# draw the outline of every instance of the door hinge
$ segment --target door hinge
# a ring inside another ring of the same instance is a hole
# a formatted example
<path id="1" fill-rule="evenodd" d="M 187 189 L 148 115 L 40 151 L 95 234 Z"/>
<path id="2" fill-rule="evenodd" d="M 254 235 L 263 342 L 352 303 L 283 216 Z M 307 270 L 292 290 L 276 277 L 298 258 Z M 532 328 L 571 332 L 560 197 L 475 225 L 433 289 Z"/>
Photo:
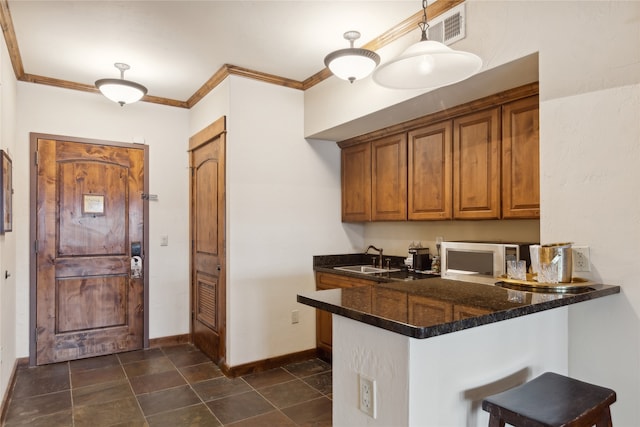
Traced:
<path id="1" fill-rule="evenodd" d="M 39 163 L 39 154 L 37 150 L 35 153 L 34 159 L 35 165 L 38 165 Z"/>
<path id="2" fill-rule="evenodd" d="M 34 342 L 38 343 L 38 328 L 36 327 L 34 331 Z"/>
<path id="3" fill-rule="evenodd" d="M 34 242 L 34 252 L 37 254 L 39 251 L 39 242 L 40 241 L 36 240 Z"/>

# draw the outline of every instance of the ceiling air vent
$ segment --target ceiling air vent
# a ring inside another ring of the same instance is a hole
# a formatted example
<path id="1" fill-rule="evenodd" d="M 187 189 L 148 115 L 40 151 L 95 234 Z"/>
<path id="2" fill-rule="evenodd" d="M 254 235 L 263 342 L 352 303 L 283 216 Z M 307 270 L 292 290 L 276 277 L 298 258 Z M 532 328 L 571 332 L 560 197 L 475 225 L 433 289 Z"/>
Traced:
<path id="1" fill-rule="evenodd" d="M 447 45 L 449 45 L 461 39 L 465 38 L 465 3 L 463 3 L 438 16 L 428 24 L 429 26 L 427 34 L 429 40 L 437 41 Z"/>

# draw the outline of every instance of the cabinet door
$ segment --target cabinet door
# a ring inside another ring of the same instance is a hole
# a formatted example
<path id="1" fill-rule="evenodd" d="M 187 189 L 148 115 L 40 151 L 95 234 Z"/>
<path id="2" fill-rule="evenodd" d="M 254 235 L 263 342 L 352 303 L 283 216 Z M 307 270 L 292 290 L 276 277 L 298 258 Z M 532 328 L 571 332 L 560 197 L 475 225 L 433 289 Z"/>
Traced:
<path id="1" fill-rule="evenodd" d="M 372 294 L 372 313 L 375 315 L 405 323 L 407 323 L 408 317 L 407 298 L 407 292 L 400 291 L 392 289 L 388 289 L 374 286 Z"/>
<path id="2" fill-rule="evenodd" d="M 436 220 L 452 218 L 452 121 L 446 121 L 409 132 L 408 137 L 408 220 Z"/>
<path id="3" fill-rule="evenodd" d="M 371 143 L 366 143 L 342 149 L 341 153 L 342 203 L 342 222 L 362 222 L 371 220 Z"/>
<path id="4" fill-rule="evenodd" d="M 372 142 L 371 148 L 372 162 L 372 221 L 407 220 L 407 151 L 406 134 L 402 134 L 395 135 Z"/>
<path id="5" fill-rule="evenodd" d="M 502 218 L 540 218 L 539 129 L 539 103 L 538 96 L 534 96 L 515 101 L 504 105 L 502 111 Z"/>
<path id="6" fill-rule="evenodd" d="M 500 118 L 499 107 L 460 117 L 454 120 L 453 138 L 454 144 L 453 148 L 454 158 L 453 162 L 454 212 L 454 219 L 497 219 L 500 215 Z"/>
<path id="7" fill-rule="evenodd" d="M 417 326 L 427 326 L 450 322 L 452 319 L 452 304 L 447 302 L 416 295 L 410 295 L 408 298 L 408 323 Z"/>
<path id="8" fill-rule="evenodd" d="M 332 313 L 322 310 L 316 309 L 316 345 L 320 357 L 327 360 L 331 360 L 332 350 Z M 331 289 L 333 288 L 317 283 L 316 289 L 319 290 Z"/>

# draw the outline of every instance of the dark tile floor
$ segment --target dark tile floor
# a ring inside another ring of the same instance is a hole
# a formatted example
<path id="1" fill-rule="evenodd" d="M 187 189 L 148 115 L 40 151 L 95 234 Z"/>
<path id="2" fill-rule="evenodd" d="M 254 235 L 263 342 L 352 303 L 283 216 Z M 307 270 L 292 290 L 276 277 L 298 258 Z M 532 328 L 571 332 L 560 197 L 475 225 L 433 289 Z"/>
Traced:
<path id="1" fill-rule="evenodd" d="M 270 426 L 292 427 L 299 426 L 331 426 L 332 395 L 331 365 L 317 359 L 295 363 L 271 370 L 236 378 L 227 378 L 202 352 L 190 345 L 180 345 L 80 360 L 32 368 L 20 367 L 16 373 L 16 382 L 9 401 L 5 423 L 6 427 L 22 425 L 55 427 L 59 426 L 90 427 L 115 426 L 124 427 L 151 426 L 233 426 L 237 427 Z"/>

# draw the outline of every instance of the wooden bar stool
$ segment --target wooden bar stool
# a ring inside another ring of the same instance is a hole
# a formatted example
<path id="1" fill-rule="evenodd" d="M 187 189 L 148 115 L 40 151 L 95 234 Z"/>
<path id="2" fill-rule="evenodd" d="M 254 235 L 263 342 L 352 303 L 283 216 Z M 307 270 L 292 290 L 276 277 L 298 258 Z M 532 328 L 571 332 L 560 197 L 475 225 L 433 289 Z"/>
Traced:
<path id="1" fill-rule="evenodd" d="M 482 404 L 482 408 L 490 414 L 489 427 L 504 427 L 506 423 L 516 427 L 590 427 L 595 425 L 599 427 L 612 427 L 610 407 L 616 400 L 616 394 L 613 390 L 573 379 L 552 372 L 548 372 L 524 384 L 509 390 L 486 398 Z"/>

